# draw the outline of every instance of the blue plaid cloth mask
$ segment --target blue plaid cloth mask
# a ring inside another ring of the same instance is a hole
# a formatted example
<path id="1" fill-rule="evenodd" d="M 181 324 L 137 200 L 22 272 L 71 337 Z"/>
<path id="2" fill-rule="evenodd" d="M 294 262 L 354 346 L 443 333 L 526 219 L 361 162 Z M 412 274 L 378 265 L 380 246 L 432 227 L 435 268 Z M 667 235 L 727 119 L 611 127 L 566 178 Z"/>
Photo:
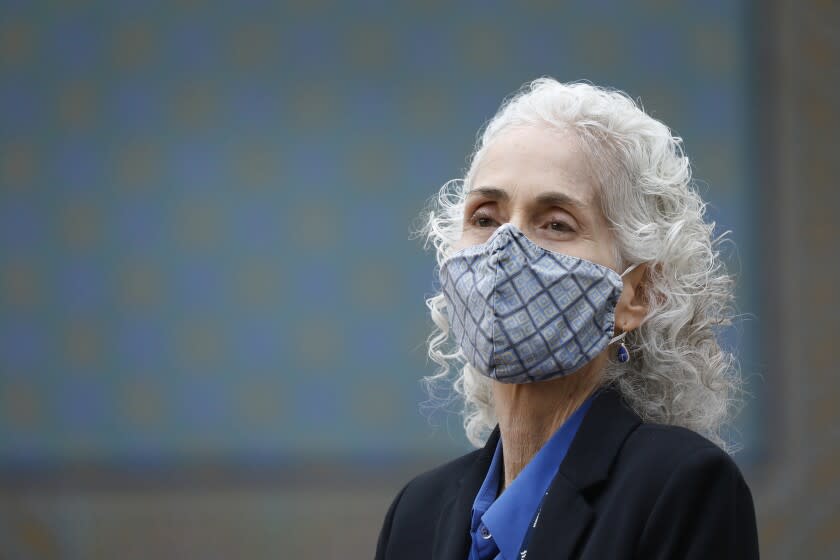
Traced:
<path id="1" fill-rule="evenodd" d="M 624 332 L 613 339 L 615 307 L 623 289 L 622 277 L 637 265 L 630 267 L 621 275 L 608 267 L 580 258 L 547 250 L 535 244 L 513 225 L 508 222 L 496 229 L 487 242 L 460 250 L 445 259 L 440 268 L 441 285 L 447 304 L 447 314 L 451 330 L 467 361 L 481 373 L 503 383 L 522 383 L 543 381 L 575 372 L 614 342 L 623 338 Z"/>

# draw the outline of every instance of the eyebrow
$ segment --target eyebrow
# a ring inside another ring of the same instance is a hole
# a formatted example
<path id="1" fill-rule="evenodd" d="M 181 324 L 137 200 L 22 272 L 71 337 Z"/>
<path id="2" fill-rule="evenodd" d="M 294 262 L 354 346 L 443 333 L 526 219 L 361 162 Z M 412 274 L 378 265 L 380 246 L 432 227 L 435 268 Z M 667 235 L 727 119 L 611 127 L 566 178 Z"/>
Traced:
<path id="1" fill-rule="evenodd" d="M 538 205 L 545 206 L 570 206 L 585 209 L 588 205 L 582 201 L 561 192 L 553 191 L 538 194 L 534 200 Z M 466 196 L 479 195 L 492 200 L 509 201 L 510 197 L 505 190 L 495 187 L 485 186 L 487 187 L 476 187 L 469 192 Z"/>

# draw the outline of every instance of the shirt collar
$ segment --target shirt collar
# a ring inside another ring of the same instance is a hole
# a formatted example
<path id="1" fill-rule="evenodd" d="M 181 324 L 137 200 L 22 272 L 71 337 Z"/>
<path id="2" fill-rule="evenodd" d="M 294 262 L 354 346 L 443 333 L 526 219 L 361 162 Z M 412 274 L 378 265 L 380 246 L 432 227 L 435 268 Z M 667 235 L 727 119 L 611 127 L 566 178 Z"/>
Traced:
<path id="1" fill-rule="evenodd" d="M 564 458 L 581 422 L 597 391 L 586 399 L 549 439 L 502 494 L 498 497 L 498 493 L 503 457 L 503 446 L 500 438 L 486 476 L 473 504 L 472 521 L 473 533 L 482 522 L 487 527 L 504 559 L 516 559 L 527 532 L 528 527 Z"/>

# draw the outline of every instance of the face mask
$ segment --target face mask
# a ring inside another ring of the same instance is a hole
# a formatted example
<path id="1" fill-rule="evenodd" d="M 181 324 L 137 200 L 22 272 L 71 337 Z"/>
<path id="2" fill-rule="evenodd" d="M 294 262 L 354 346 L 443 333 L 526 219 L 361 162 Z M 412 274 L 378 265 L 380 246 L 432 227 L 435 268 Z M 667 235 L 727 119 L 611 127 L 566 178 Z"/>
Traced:
<path id="1" fill-rule="evenodd" d="M 451 331 L 470 364 L 483 374 L 504 383 L 522 383 L 542 381 L 573 373 L 600 353 L 610 344 L 624 337 L 625 332 L 613 339 L 615 307 L 623 289 L 622 277 L 638 265 L 631 266 L 621 275 L 609 268 L 584 259 L 550 251 L 535 244 L 513 225 L 508 222 L 498 228 L 486 243 L 465 248 L 445 259 L 439 270 Z"/>

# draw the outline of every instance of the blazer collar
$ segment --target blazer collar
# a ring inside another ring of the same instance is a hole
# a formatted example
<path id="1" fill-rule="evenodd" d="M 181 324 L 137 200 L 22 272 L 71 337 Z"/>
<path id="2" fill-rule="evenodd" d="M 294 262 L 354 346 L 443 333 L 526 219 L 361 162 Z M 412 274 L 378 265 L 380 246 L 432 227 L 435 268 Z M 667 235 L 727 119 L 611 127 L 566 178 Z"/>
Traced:
<path id="1" fill-rule="evenodd" d="M 640 417 L 625 404 L 618 390 L 611 386 L 607 386 L 600 389 L 582 423 L 559 470 L 575 487 L 581 490 L 607 479 L 610 468 L 625 439 L 641 422 Z"/>
<path id="2" fill-rule="evenodd" d="M 623 403 L 620 392 L 611 387 L 606 387 L 596 396 L 576 436 L 549 489 L 527 547 L 529 560 L 539 560 L 545 558 L 572 558 L 578 555 L 577 547 L 580 539 L 585 533 L 594 516 L 593 510 L 584 496 L 584 491 L 607 479 L 612 465 L 625 439 L 641 422 L 639 416 Z"/>
<path id="3" fill-rule="evenodd" d="M 579 539 L 592 520 L 594 513 L 582 494 L 587 488 L 607 479 L 610 468 L 624 440 L 641 422 L 640 418 L 624 404 L 618 391 L 611 387 L 603 387 L 595 397 L 549 489 L 527 547 L 529 560 L 572 557 Z M 434 558 L 442 560 L 462 560 L 469 555 L 471 509 L 475 497 L 486 475 L 500 435 L 498 424 L 460 481 L 456 494 L 440 514 L 437 527 Z"/>

